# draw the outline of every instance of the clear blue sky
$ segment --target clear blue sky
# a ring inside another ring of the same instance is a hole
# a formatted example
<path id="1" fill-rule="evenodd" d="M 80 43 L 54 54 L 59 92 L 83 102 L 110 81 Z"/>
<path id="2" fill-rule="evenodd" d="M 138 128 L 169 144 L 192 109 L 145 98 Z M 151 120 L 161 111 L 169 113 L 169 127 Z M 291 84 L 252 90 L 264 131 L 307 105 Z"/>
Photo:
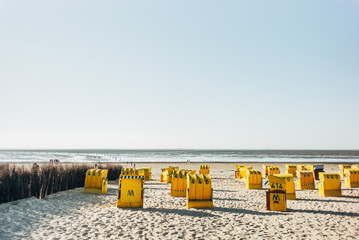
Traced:
<path id="1" fill-rule="evenodd" d="M 353 1 L 192 1 L 34 1 L 0 0 L 0 148 L 217 148 L 250 149 L 359 149 L 359 1 Z"/>

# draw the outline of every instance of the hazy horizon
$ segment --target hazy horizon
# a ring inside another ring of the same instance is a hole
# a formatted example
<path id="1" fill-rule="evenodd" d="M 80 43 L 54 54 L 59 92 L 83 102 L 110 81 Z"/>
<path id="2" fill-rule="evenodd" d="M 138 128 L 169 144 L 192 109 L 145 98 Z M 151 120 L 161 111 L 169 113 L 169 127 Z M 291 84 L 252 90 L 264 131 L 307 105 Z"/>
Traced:
<path id="1" fill-rule="evenodd" d="M 139 150 L 137 151 L 145 150 L 143 151 L 150 150 L 167 150 L 171 151 L 172 150 L 174 151 L 178 150 L 207 151 L 359 151 L 359 149 L 334 149 L 336 148 L 330 149 L 233 149 L 227 148 L 229 149 L 223 148 L 7 148 L 9 149 L 4 148 L 0 148 L 0 151 L 4 151 L 9 150 L 9 151 L 26 150 L 24 151 L 30 150 L 28 151 L 35 150 Z"/>
<path id="2" fill-rule="evenodd" d="M 258 162 L 309 163 L 358 163 L 359 155 L 359 150 L 223 150 L 183 149 L 140 149 L 73 149 L 61 150 L 49 149 L 47 150 L 0 150 L 0 163 L 22 163 L 47 162 L 51 159 L 56 159 L 63 163 L 70 162 L 74 163 L 93 162 L 112 162 L 116 163 L 139 162 L 144 162 L 148 163 L 153 162 L 224 162 Z"/>

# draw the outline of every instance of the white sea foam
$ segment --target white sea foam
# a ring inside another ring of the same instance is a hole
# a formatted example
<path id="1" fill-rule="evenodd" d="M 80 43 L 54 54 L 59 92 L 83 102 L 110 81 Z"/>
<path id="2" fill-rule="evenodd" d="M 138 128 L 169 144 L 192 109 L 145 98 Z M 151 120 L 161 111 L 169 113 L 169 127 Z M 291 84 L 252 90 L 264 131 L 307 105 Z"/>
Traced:
<path id="1" fill-rule="evenodd" d="M 359 151 L 323 151 L 289 150 L 199 150 L 0 150 L 0 162 L 49 162 L 50 159 L 57 159 L 63 162 L 120 162 L 124 163 L 129 162 L 299 162 L 327 163 L 334 162 L 342 162 L 355 163 L 359 162 Z"/>

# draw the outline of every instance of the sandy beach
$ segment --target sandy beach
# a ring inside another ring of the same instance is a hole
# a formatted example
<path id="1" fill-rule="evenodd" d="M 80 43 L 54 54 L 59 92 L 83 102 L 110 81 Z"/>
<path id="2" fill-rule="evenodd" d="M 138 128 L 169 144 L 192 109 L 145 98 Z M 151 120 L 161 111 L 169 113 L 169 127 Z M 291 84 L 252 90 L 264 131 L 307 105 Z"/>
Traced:
<path id="1" fill-rule="evenodd" d="M 109 183 L 107 195 L 83 194 L 83 188 L 78 188 L 50 195 L 45 201 L 34 198 L 24 199 L 0 205 L 0 239 L 142 239 L 295 239 L 358 239 L 359 225 L 359 189 L 349 189 L 342 185 L 343 197 L 321 197 L 318 192 L 316 180 L 316 190 L 296 190 L 297 200 L 287 200 L 287 212 L 272 212 L 266 210 L 265 191 L 270 187 L 266 184 L 262 190 L 247 190 L 244 183 L 234 178 L 235 163 L 210 163 L 211 169 L 212 184 L 214 192 L 214 209 L 186 209 L 186 198 L 176 198 L 170 197 L 170 184 L 161 183 L 159 179 L 161 168 L 168 167 L 169 163 L 149 163 L 147 164 L 136 164 L 136 168 L 148 166 L 152 167 L 153 181 L 145 181 L 145 196 L 143 209 L 124 209 L 116 208 L 116 197 L 118 185 L 118 181 L 113 181 Z M 199 164 L 170 164 L 185 169 L 199 170 Z M 338 164 L 325 164 L 325 172 L 338 172 Z M 258 170 L 262 168 L 262 164 L 247 164 Z M 284 164 L 278 164 L 282 174 L 285 170 Z"/>

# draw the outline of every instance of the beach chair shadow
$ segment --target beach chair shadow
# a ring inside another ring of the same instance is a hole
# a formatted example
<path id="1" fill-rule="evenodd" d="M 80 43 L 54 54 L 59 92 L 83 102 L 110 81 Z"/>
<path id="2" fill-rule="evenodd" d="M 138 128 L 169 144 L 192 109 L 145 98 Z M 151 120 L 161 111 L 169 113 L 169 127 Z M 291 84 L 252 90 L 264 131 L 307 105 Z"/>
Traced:
<path id="1" fill-rule="evenodd" d="M 129 210 L 136 211 L 141 211 L 155 213 L 175 214 L 182 216 L 199 217 L 217 217 L 219 216 L 206 211 L 197 210 L 193 209 L 192 210 L 182 209 L 177 209 L 159 208 L 146 208 L 140 209 L 132 208 L 134 209 L 129 208 Z"/>
<path id="2" fill-rule="evenodd" d="M 324 202 L 331 202 L 346 203 L 359 203 L 359 202 L 351 201 L 338 200 L 334 199 L 305 199 L 297 198 L 296 201 L 309 201 Z"/>
<path id="3" fill-rule="evenodd" d="M 218 198 L 214 197 L 213 199 L 216 201 L 248 201 L 245 199 L 240 199 L 226 198 Z"/>
<path id="4" fill-rule="evenodd" d="M 144 183 L 145 187 L 147 185 L 158 185 L 162 186 L 167 185 L 166 183 L 156 182 L 148 182 L 148 181 Z"/>
<path id="5" fill-rule="evenodd" d="M 244 186 L 240 188 L 240 190 L 255 191 L 265 191 L 269 190 L 269 187 L 264 188 L 260 189 L 248 189 Z"/>
<path id="6" fill-rule="evenodd" d="M 148 190 L 160 190 L 167 191 L 170 189 L 168 188 L 163 188 L 149 187 L 150 188 L 146 188 L 145 191 Z"/>
<path id="7" fill-rule="evenodd" d="M 294 191 L 303 192 L 310 192 L 308 191 L 318 192 L 318 188 L 316 188 L 312 189 L 308 190 L 310 189 L 297 189 Z"/>
<path id="8" fill-rule="evenodd" d="M 107 190 L 107 194 L 101 195 L 98 196 L 114 195 L 117 195 L 118 189 L 119 188 L 108 188 Z"/>
<path id="9" fill-rule="evenodd" d="M 254 215 L 265 215 L 263 216 L 270 215 L 286 215 L 286 213 L 284 212 L 269 211 L 265 212 L 256 211 L 244 209 L 231 208 L 215 207 L 214 206 L 213 211 L 217 212 L 221 212 L 221 214 L 226 213 L 238 213 Z"/>
<path id="10" fill-rule="evenodd" d="M 355 199 L 359 200 L 359 196 L 354 196 L 342 195 L 341 198 L 346 198 Z M 358 203 L 357 201 L 356 203 Z"/>
<path id="11" fill-rule="evenodd" d="M 240 191 L 231 190 L 227 190 L 217 189 L 213 189 L 213 192 L 238 192 Z"/>
<path id="12" fill-rule="evenodd" d="M 341 190 L 343 195 L 341 196 L 344 198 L 349 198 L 358 199 L 359 201 L 359 189 L 357 188 L 344 188 L 344 189 L 342 188 Z M 356 196 L 349 195 L 345 195 L 346 192 L 354 192 L 352 191 L 356 191 L 358 195 Z"/>
<path id="13" fill-rule="evenodd" d="M 320 214 L 333 215 L 344 216 L 355 217 L 359 217 L 359 213 L 347 212 L 338 212 L 325 210 L 321 210 L 303 209 L 287 209 L 288 212 L 296 212 L 307 213 Z"/>

